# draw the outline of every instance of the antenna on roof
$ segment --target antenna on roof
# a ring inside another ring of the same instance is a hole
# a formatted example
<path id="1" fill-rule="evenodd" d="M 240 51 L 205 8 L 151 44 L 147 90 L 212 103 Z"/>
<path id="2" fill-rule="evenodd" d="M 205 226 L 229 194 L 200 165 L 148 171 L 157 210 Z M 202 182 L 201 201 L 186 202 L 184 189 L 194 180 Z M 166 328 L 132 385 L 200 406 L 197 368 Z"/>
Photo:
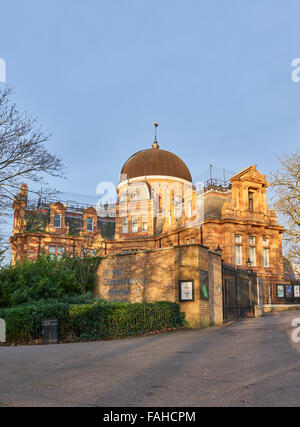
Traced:
<path id="1" fill-rule="evenodd" d="M 157 128 L 159 125 L 157 121 L 154 121 L 155 133 L 155 138 L 154 142 L 152 146 L 152 148 L 158 149 L 159 147 L 158 143 L 157 142 Z"/>

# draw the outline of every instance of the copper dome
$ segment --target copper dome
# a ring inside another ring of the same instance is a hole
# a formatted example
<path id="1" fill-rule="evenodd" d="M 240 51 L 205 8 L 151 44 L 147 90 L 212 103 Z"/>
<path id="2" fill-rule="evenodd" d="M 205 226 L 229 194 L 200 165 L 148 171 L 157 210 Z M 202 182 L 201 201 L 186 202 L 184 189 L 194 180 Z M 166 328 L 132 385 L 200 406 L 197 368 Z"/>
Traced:
<path id="1" fill-rule="evenodd" d="M 143 176 L 150 176 L 154 175 L 176 177 L 187 181 L 192 182 L 191 175 L 187 166 L 177 155 L 165 150 L 159 149 L 157 142 L 154 142 L 152 148 L 143 150 L 136 153 L 129 158 L 124 165 L 121 171 L 121 177 L 120 182 L 133 178 Z"/>

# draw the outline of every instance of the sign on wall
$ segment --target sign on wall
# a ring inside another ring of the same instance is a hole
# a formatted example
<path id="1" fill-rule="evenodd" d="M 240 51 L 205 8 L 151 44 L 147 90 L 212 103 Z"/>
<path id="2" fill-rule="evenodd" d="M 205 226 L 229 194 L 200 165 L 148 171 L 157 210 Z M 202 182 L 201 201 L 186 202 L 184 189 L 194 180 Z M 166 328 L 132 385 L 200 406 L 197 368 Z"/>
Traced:
<path id="1" fill-rule="evenodd" d="M 208 299 L 209 297 L 209 275 L 208 271 L 204 271 L 202 270 L 200 271 L 201 275 L 200 291 L 200 295 L 201 299 Z"/>
<path id="2" fill-rule="evenodd" d="M 295 298 L 299 298 L 300 296 L 300 286 L 298 285 L 294 285 L 294 296 Z"/>
<path id="3" fill-rule="evenodd" d="M 289 298 L 293 298 L 293 289 L 292 285 L 286 285 L 286 297 Z"/>
<path id="4" fill-rule="evenodd" d="M 277 285 L 277 297 L 280 298 L 284 298 L 285 294 L 284 289 L 284 285 Z"/>
<path id="5" fill-rule="evenodd" d="M 193 280 L 186 280 L 182 281 L 179 281 L 179 301 L 184 302 L 190 301 L 194 301 L 194 284 Z"/>

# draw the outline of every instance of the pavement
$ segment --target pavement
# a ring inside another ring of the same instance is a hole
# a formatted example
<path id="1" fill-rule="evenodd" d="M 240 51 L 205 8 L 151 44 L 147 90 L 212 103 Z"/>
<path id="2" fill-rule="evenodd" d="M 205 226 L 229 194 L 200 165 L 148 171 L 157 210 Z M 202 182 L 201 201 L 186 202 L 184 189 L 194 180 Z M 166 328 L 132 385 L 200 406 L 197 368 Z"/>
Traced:
<path id="1" fill-rule="evenodd" d="M 12 347 L 0 347 L 0 406 L 76 406 L 135 407 L 142 406 L 151 407 L 174 406 L 300 406 L 300 343 L 294 343 L 291 338 L 292 328 L 291 323 L 294 318 L 300 317 L 300 313 L 296 311 L 270 315 L 255 319 L 249 319 L 226 326 L 215 327 L 199 330 L 181 330 L 167 333 L 109 341 L 52 345 L 46 346 L 40 345 Z"/>

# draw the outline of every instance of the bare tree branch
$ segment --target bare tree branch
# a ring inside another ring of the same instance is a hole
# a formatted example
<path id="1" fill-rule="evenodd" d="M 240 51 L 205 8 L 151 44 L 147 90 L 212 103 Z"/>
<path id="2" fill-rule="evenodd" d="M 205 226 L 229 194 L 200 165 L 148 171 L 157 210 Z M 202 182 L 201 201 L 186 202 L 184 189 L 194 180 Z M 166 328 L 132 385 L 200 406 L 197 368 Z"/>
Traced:
<path id="1" fill-rule="evenodd" d="M 41 190 L 34 192 L 39 196 L 48 194 L 49 189 L 44 186 L 46 184 L 45 173 L 54 177 L 63 177 L 63 166 L 62 159 L 57 155 L 49 152 L 47 146 L 49 139 L 49 135 L 45 135 L 37 125 L 36 120 L 29 117 L 26 113 L 22 113 L 17 110 L 16 105 L 10 102 L 10 97 L 12 94 L 12 88 L 6 86 L 0 93 L 0 217 L 4 215 L 10 206 L 14 196 L 24 181 L 29 181 L 37 183 L 41 186 Z"/>
<path id="2" fill-rule="evenodd" d="M 276 196 L 274 207 L 283 217 L 286 223 L 286 231 L 283 238 L 283 241 L 285 245 L 285 252 L 288 259 L 295 264 L 300 265 L 300 151 L 299 149 L 281 159 L 279 158 L 282 167 L 271 176 L 271 186 L 274 188 Z"/>

